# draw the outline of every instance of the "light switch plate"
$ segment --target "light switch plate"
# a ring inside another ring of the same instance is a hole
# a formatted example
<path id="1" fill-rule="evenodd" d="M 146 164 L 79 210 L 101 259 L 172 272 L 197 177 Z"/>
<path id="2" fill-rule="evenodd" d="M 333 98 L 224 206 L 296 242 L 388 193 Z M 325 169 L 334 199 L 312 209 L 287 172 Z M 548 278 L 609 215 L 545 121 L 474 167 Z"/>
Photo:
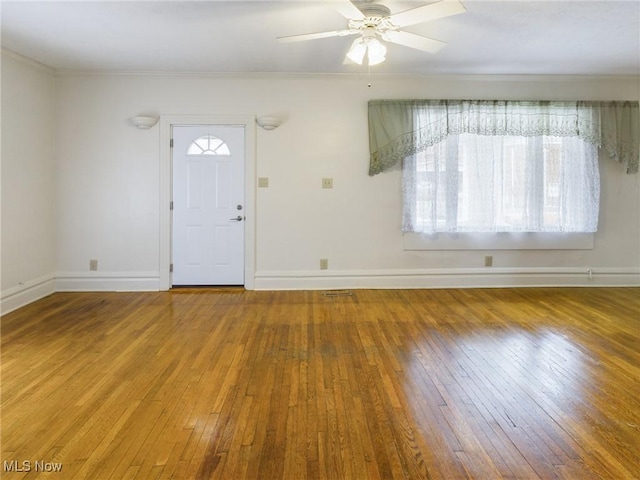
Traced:
<path id="1" fill-rule="evenodd" d="M 269 186 L 269 178 L 267 177 L 259 177 L 258 180 L 258 187 L 261 188 L 268 188 Z"/>

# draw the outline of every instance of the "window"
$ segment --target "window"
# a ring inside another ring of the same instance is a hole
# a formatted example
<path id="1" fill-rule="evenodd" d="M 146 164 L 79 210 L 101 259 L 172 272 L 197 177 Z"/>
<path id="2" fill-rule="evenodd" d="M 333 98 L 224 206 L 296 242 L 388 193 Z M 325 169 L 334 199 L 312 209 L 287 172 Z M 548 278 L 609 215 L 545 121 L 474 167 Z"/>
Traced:
<path id="1" fill-rule="evenodd" d="M 190 145 L 187 152 L 187 155 L 201 155 L 224 156 L 230 155 L 230 151 L 227 145 L 223 140 L 211 135 L 205 135 L 194 140 Z"/>
<path id="2" fill-rule="evenodd" d="M 577 137 L 539 136 L 491 136 L 462 133 L 449 136 L 443 141 L 405 158 L 403 165 L 404 216 L 402 229 L 406 232 L 434 233 L 439 232 L 593 232 L 597 230 L 599 206 L 599 179 L 597 147 Z"/>
<path id="3" fill-rule="evenodd" d="M 498 100 L 369 100 L 368 107 L 370 157 L 369 175 L 373 176 L 402 164 L 404 194 L 403 228 L 405 232 L 486 232 L 490 235 L 501 232 L 537 232 L 545 235 L 553 231 L 566 237 L 566 232 L 589 234 L 597 230 L 599 205 L 598 155 L 607 156 L 625 166 L 628 174 L 638 173 L 640 160 L 640 103 L 636 101 L 536 101 Z"/>

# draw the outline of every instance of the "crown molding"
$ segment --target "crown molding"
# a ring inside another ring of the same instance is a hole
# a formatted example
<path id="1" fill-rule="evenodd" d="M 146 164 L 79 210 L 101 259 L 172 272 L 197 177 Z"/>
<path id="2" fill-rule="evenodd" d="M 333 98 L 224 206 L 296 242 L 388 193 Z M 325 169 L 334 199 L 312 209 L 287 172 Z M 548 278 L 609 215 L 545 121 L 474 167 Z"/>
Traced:
<path id="1" fill-rule="evenodd" d="M 2 55 L 13 59 L 24 64 L 51 75 L 57 75 L 57 70 L 49 66 L 32 59 L 28 57 L 22 55 L 12 50 L 2 47 L 1 50 Z"/>
<path id="2" fill-rule="evenodd" d="M 18 53 L 5 47 L 1 47 L 2 54 L 47 73 L 60 77 L 71 76 L 171 77 L 204 78 L 303 78 L 307 79 L 320 78 L 336 78 L 360 80 L 364 79 L 387 80 L 407 80 L 420 79 L 426 81 L 460 82 L 464 81 L 481 82 L 563 82 L 588 81 L 608 81 L 637 82 L 640 89 L 640 75 L 618 74 L 488 74 L 410 73 L 371 73 L 362 71 L 340 72 L 224 72 L 172 71 L 118 70 L 94 70 L 54 68 Z"/>
<path id="3" fill-rule="evenodd" d="M 584 74 L 449 74 L 417 73 L 378 73 L 356 72 L 204 72 L 182 71 L 147 71 L 89 70 L 55 69 L 56 76 L 106 76 L 161 77 L 224 78 L 302 78 L 306 79 L 323 78 L 336 78 L 360 80 L 366 79 L 383 80 L 410 80 L 419 79 L 427 81 L 447 81 L 502 82 L 564 82 L 587 81 L 610 81 L 637 82 L 640 86 L 640 75 L 625 75 L 603 74 L 592 75 Z"/>

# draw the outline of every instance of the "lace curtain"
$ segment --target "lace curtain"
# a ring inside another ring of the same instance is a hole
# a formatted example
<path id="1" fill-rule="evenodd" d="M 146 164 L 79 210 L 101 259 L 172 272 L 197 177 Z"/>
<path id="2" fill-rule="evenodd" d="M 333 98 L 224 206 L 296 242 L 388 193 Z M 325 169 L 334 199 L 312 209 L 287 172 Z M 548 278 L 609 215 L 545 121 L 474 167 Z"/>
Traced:
<path id="1" fill-rule="evenodd" d="M 465 133 L 493 136 L 542 136 L 576 137 L 605 150 L 610 157 L 625 165 L 627 173 L 637 173 L 640 156 L 640 118 L 638 102 L 592 102 L 588 101 L 566 102 L 534 101 L 481 101 L 459 100 L 374 100 L 369 102 L 370 175 L 374 175 L 400 164 L 402 160 L 442 141 L 449 136 Z"/>
<path id="2" fill-rule="evenodd" d="M 577 137 L 539 136 L 492 136 L 463 133 L 458 135 L 450 135 L 443 141 L 405 158 L 403 164 L 403 231 L 425 233 L 448 232 L 593 232 L 597 230 L 599 206 L 599 176 L 597 147 Z"/>

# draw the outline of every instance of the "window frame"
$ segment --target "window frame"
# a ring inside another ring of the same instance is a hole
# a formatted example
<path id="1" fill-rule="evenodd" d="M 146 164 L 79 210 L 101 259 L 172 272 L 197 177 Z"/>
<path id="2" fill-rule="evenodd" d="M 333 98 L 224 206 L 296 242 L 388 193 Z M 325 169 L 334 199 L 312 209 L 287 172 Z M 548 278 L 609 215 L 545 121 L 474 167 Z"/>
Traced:
<path id="1" fill-rule="evenodd" d="M 485 251 L 494 250 L 593 250 L 595 246 L 595 233 L 522 232 L 513 232 L 471 233 L 467 232 L 453 233 L 439 233 L 429 234 L 404 232 L 402 236 L 402 250 L 407 251 L 430 251 L 481 250 Z"/>

